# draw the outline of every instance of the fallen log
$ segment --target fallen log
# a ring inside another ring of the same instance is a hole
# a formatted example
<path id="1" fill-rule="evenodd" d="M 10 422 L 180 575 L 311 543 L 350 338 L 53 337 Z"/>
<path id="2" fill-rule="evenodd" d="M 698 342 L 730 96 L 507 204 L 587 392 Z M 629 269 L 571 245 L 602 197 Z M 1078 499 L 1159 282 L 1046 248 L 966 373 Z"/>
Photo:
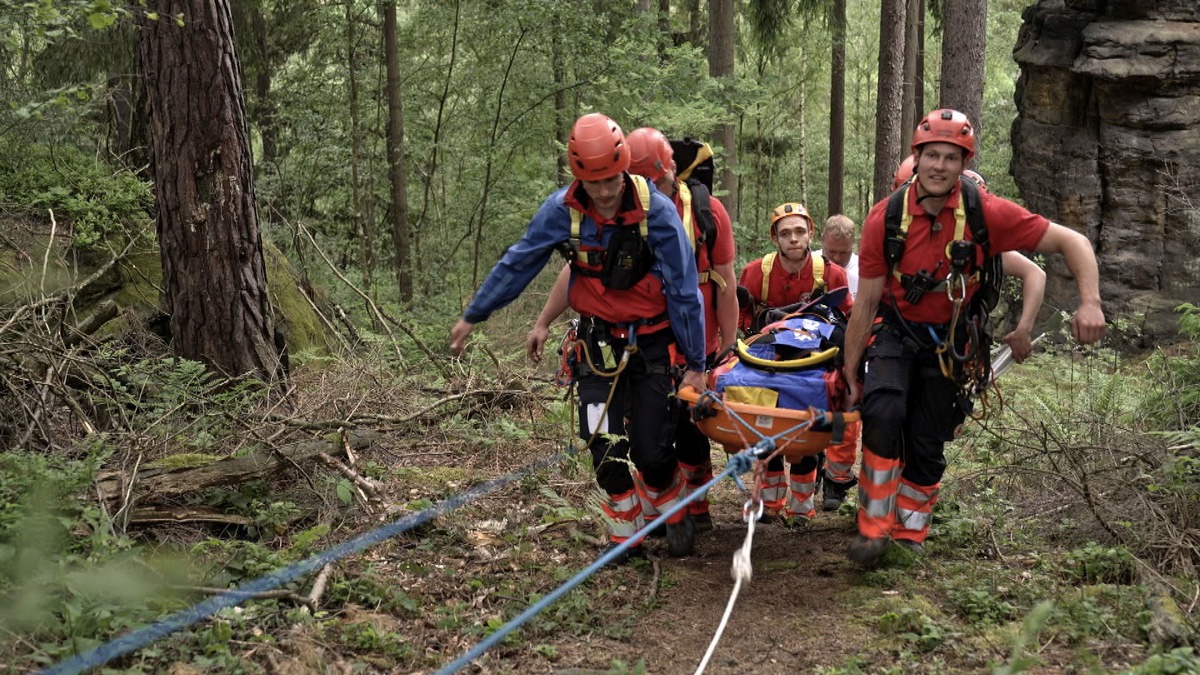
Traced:
<path id="1" fill-rule="evenodd" d="M 344 442 L 340 434 L 332 434 L 325 438 L 295 443 L 278 449 L 259 451 L 247 456 L 217 459 L 202 465 L 172 468 L 141 466 L 134 475 L 135 484 L 131 494 L 140 503 L 166 501 L 216 486 L 239 484 L 272 476 L 290 467 L 319 459 L 322 453 L 333 456 L 344 455 L 346 445 L 357 450 L 364 449 L 381 436 L 377 432 L 347 431 Z M 98 472 L 96 480 L 97 492 L 104 501 L 120 501 L 126 493 L 130 478 L 123 470 Z"/>
<path id="2" fill-rule="evenodd" d="M 234 525 L 246 527 L 253 524 L 253 519 L 243 515 L 225 513 L 211 507 L 173 507 L 158 505 L 141 508 L 137 508 L 132 511 L 129 521 L 129 525 L 146 525 L 168 523 L 192 523 L 196 522 Z"/>

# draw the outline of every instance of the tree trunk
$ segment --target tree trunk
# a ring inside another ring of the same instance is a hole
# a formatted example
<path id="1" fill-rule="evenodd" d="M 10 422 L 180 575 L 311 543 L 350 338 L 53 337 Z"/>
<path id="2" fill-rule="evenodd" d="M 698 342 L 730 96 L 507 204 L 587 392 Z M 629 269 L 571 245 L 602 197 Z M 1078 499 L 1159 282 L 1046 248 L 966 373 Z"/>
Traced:
<path id="1" fill-rule="evenodd" d="M 565 148 L 569 140 L 570 116 L 567 107 L 567 87 L 561 31 L 556 29 L 552 33 L 551 37 L 552 59 L 552 73 L 554 81 L 554 111 L 555 135 L 560 147 Z M 564 185 L 570 182 L 572 178 L 567 161 L 565 152 L 556 152 L 556 175 L 558 184 Z M 562 20 L 556 14 L 556 21 Z"/>
<path id="2" fill-rule="evenodd" d="M 978 139 L 982 130 L 982 119 L 987 13 L 986 0 L 945 0 L 944 7 L 940 107 L 955 109 L 965 114 L 973 125 Z M 978 167 L 979 151 L 970 162 L 971 167 Z"/>
<path id="3" fill-rule="evenodd" d="M 735 58 L 735 20 L 732 0 L 712 0 L 709 4 L 710 18 L 710 30 L 709 67 L 711 78 L 730 78 L 726 86 L 733 86 Z M 738 179 L 735 171 L 737 162 L 735 124 L 729 122 L 718 126 L 714 134 L 714 141 L 724 150 L 724 156 L 720 158 L 719 187 L 723 192 L 721 199 L 734 222 L 738 221 Z"/>
<path id="4" fill-rule="evenodd" d="M 904 14 L 905 0 L 882 0 L 876 113 L 875 158 L 873 188 L 873 200 L 877 201 L 889 193 L 893 175 L 900 161 L 900 133 L 902 68 L 903 62 Z"/>
<path id="5" fill-rule="evenodd" d="M 916 34 L 917 38 L 914 89 L 914 107 L 916 118 L 912 126 L 914 131 L 916 121 L 923 117 L 926 111 L 925 96 L 926 79 L 925 74 L 925 3 L 919 0 L 916 4 L 917 10 L 917 20 Z"/>
<path id="6" fill-rule="evenodd" d="M 228 376 L 255 375 L 270 380 L 282 376 L 287 350 L 277 337 L 269 298 L 255 195 L 240 68 L 234 41 L 228 0 L 151 0 L 146 10 L 158 13 L 159 20 L 140 19 L 139 62 L 146 86 L 157 204 L 157 229 L 175 354 L 206 363 Z M 182 15 L 183 27 L 171 18 Z"/>
<path id="7" fill-rule="evenodd" d="M 359 91 L 357 73 L 357 46 L 356 19 L 354 15 L 354 0 L 347 0 L 345 10 L 347 53 L 347 67 L 350 125 L 351 157 L 351 185 L 352 205 L 355 233 L 360 245 L 360 265 L 363 276 L 363 284 L 368 294 L 373 290 L 374 247 L 375 231 L 374 224 L 366 219 L 360 178 L 360 168 L 362 164 L 363 147 L 359 106 Z"/>
<path id="8" fill-rule="evenodd" d="M 673 45 L 670 16 L 670 0 L 659 0 L 657 16 L 658 30 L 658 47 L 660 63 L 666 63 L 667 59 L 667 49 Z"/>
<path id="9" fill-rule="evenodd" d="M 833 0 L 830 19 L 831 31 L 831 65 L 829 163 L 827 211 L 829 216 L 844 213 L 845 133 L 845 52 L 846 30 L 846 0 Z"/>
<path id="10" fill-rule="evenodd" d="M 918 37 L 919 13 L 924 0 L 907 0 L 905 12 L 905 26 L 902 91 L 902 110 L 900 127 L 901 141 L 901 157 L 910 146 L 913 131 L 917 122 L 923 113 L 918 111 L 916 107 L 917 67 L 917 54 L 920 46 Z"/>
<path id="11" fill-rule="evenodd" d="M 254 117 L 260 133 L 262 149 L 259 165 L 273 164 L 277 157 L 277 131 L 275 121 L 275 106 L 271 95 L 273 59 L 266 20 L 263 9 L 257 6 L 250 8 L 252 29 L 254 33 L 254 43 L 258 53 L 260 65 L 255 76 L 255 95 L 257 106 Z"/>
<path id="12" fill-rule="evenodd" d="M 397 43 L 397 24 L 395 1 L 384 4 L 384 36 L 387 66 L 387 91 L 389 114 L 387 138 L 387 150 L 392 201 L 391 216 L 391 225 L 395 257 L 395 267 L 400 298 L 404 304 L 412 303 L 413 295 L 412 273 L 410 261 L 410 234 L 406 189 L 406 168 L 404 152 L 404 135 L 402 102 L 400 88 L 400 73 Z"/>
<path id="13" fill-rule="evenodd" d="M 703 31 L 704 24 L 701 9 L 701 0 L 688 0 L 687 9 L 689 20 L 689 40 L 692 45 L 697 47 L 701 47 L 704 38 Z"/>

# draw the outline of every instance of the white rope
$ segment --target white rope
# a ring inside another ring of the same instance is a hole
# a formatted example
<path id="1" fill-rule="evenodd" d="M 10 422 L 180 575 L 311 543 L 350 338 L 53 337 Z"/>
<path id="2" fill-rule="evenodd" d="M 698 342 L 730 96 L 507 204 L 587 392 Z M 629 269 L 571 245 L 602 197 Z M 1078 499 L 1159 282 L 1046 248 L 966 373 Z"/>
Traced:
<path id="1" fill-rule="evenodd" d="M 735 582 L 723 616 L 712 640 L 694 675 L 701 675 L 709 662 L 726 627 L 742 585 L 743 581 L 748 583 L 751 579 L 752 569 L 750 554 L 755 525 L 762 512 L 762 504 L 760 500 L 757 514 L 750 510 L 748 502 L 744 512 L 744 517 L 748 523 L 748 532 L 741 548 L 734 553 L 731 571 L 731 575 Z"/>

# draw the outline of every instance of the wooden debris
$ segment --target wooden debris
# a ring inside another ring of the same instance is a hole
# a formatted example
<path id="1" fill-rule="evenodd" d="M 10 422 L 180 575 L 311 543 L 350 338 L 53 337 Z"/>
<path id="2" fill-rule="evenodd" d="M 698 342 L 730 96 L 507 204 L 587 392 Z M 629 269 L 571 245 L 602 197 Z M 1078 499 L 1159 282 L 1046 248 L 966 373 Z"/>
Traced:
<path id="1" fill-rule="evenodd" d="M 239 484 L 258 479 L 270 477 L 291 466 L 317 460 L 322 453 L 332 455 L 342 453 L 342 438 L 336 437 L 296 443 L 274 451 L 262 451 L 243 457 L 234 457 L 217 460 L 204 465 L 184 468 L 141 467 L 134 481 L 133 491 L 140 502 L 160 502 L 197 492 L 211 487 Z M 104 471 L 97 474 L 97 490 L 103 500 L 111 501 L 123 498 L 123 486 L 132 482 L 122 471 Z M 346 436 L 351 447 L 363 449 L 380 436 L 376 433 L 351 431 Z"/>

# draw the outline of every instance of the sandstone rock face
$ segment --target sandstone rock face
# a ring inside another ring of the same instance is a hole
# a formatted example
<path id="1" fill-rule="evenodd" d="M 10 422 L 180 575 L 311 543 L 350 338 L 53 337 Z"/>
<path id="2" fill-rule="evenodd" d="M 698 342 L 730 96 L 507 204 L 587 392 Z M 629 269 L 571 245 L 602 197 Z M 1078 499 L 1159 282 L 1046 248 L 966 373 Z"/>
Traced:
<path id="1" fill-rule="evenodd" d="M 1016 93 L 1018 119 L 1013 123 L 1013 174 L 1027 207 L 1088 236 L 1097 251 L 1106 316 L 1137 320 L 1148 344 L 1171 338 L 1178 331 L 1173 307 L 1182 302 L 1200 303 L 1200 3 L 1196 0 L 1042 0 L 1027 9 L 1014 55 L 1022 70 Z M 1060 308 L 1074 308 L 1077 296 L 1069 271 L 1060 256 L 1053 256 L 1048 267 L 1047 303 Z"/>

